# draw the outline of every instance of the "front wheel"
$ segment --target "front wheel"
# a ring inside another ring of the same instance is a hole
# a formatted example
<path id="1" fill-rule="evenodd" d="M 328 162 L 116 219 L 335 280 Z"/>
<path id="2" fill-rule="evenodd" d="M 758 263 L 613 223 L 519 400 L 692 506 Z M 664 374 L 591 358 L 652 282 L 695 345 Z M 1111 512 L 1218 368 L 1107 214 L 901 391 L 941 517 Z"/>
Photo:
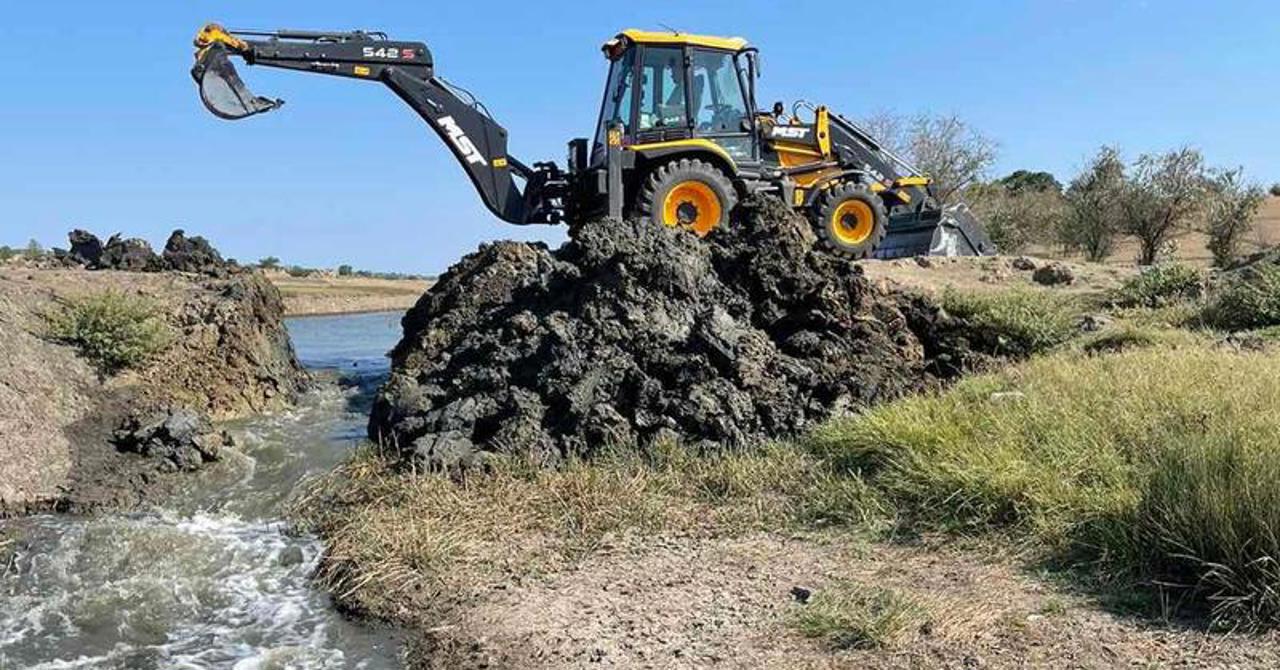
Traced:
<path id="1" fill-rule="evenodd" d="M 813 214 L 813 222 L 818 235 L 826 247 L 838 254 L 854 260 L 869 258 L 885 238 L 887 223 L 887 214 L 883 200 L 866 185 L 859 183 L 844 183 L 833 187 L 824 194 Z"/>
<path id="2" fill-rule="evenodd" d="M 701 160 L 687 158 L 672 161 L 658 167 L 650 173 L 639 195 L 637 203 L 640 213 L 655 223 L 671 227 L 682 227 L 690 229 L 700 237 L 704 237 L 717 227 L 727 225 L 731 211 L 736 204 L 736 193 L 728 177 L 718 168 Z"/>

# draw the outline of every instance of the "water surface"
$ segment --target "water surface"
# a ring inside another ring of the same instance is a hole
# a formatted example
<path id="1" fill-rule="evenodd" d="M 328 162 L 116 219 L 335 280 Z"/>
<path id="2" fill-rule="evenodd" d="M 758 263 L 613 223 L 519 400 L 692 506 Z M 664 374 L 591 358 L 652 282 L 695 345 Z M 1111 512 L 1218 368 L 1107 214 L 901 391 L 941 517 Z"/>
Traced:
<path id="1" fill-rule="evenodd" d="M 397 644 L 393 632 L 349 621 L 336 613 L 327 597 L 308 582 L 323 549 L 315 538 L 293 535 L 281 519 L 290 495 L 304 478 L 332 469 L 363 438 L 369 395 L 389 369 L 384 355 L 399 338 L 399 313 L 305 318 L 287 322 L 301 362 L 328 379 L 290 411 L 227 425 L 237 441 L 237 451 L 193 478 L 187 495 L 149 511 L 87 518 L 45 515 L 6 522 L 6 531 L 17 534 L 18 558 L 0 577 L 0 670 L 92 668 L 144 670 L 154 668 L 261 670 L 273 669 L 380 670 L 399 667 Z"/>

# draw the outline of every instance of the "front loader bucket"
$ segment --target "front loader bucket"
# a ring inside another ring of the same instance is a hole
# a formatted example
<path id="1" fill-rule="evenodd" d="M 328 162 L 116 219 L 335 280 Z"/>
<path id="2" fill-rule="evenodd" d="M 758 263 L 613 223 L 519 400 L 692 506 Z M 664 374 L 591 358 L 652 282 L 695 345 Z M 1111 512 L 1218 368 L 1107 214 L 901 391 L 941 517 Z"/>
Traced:
<path id="1" fill-rule="evenodd" d="M 223 119 L 236 120 L 275 109 L 283 105 L 283 101 L 253 95 L 243 83 L 229 57 L 228 50 L 223 44 L 215 43 L 202 50 L 198 55 L 196 63 L 192 70 L 192 75 L 198 85 L 201 101 L 210 112 Z"/>
<path id="2" fill-rule="evenodd" d="M 949 207 L 932 217 L 926 217 L 915 214 L 891 218 L 883 242 L 873 253 L 876 258 L 889 259 L 918 256 L 987 256 L 997 254 L 997 249 L 967 206 L 963 203 Z"/>

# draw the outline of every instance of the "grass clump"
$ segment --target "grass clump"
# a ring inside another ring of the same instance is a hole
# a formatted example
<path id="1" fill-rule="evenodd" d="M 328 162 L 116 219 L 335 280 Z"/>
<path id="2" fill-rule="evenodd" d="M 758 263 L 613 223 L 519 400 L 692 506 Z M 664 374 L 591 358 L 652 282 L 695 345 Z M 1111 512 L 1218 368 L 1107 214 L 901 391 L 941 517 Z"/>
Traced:
<path id="1" fill-rule="evenodd" d="M 859 418 L 834 422 L 816 433 L 810 442 L 816 454 L 851 472 L 859 472 L 917 528 L 971 531 L 1014 528 L 1034 538 L 1054 556 L 1093 568 L 1104 583 L 1180 586 L 1224 625 L 1280 625 L 1280 435 L 1280 358 L 1195 347 L 1172 349 L 1159 347 L 1100 357 L 1065 354 L 1037 359 L 1002 374 L 971 378 L 943 393 L 917 397 L 880 407 Z"/>
<path id="2" fill-rule="evenodd" d="M 164 349 L 170 341 L 170 332 L 161 312 L 155 303 L 143 297 L 114 291 L 105 292 L 70 299 L 63 304 L 59 311 L 48 316 L 49 334 L 54 339 L 76 347 L 82 355 L 103 374 L 113 374 L 122 370 L 140 366 Z"/>
<path id="3" fill-rule="evenodd" d="M 638 536 L 666 533 L 708 536 L 730 536 L 789 528 L 800 530 L 837 524 L 873 528 L 888 515 L 882 501 L 861 482 L 833 472 L 805 450 L 778 445 L 754 451 L 700 455 L 672 446 L 644 456 L 624 453 L 547 468 L 512 459 L 497 460 L 488 472 L 471 474 L 458 482 L 443 474 L 401 472 L 370 447 L 363 450 L 344 466 L 314 482 L 293 509 L 296 521 L 325 537 L 330 551 L 318 577 L 340 600 L 375 614 L 390 615 L 403 606 L 406 598 L 424 597 L 423 610 L 449 606 L 449 597 L 503 579 L 504 574 L 539 575 L 564 569 L 601 548 Z"/>
<path id="4" fill-rule="evenodd" d="M 927 611 L 909 597 L 893 589 L 863 586 L 852 582 L 838 582 L 817 593 L 792 618 L 791 625 L 805 637 L 821 639 L 836 649 L 876 649 L 896 646 L 916 632 L 927 622 Z"/>
<path id="5" fill-rule="evenodd" d="M 1254 329 L 1280 325 L 1280 264 L 1268 263 L 1258 263 L 1235 273 L 1213 292 L 1202 314 L 1203 322 L 1212 327 L 1234 331 Z"/>
<path id="6" fill-rule="evenodd" d="M 1075 321 L 1081 311 L 1077 299 L 1040 290 L 1019 289 L 995 293 L 977 292 L 972 293 L 949 290 L 943 294 L 942 304 L 946 311 L 963 322 L 975 346 L 995 355 L 1026 356 L 1046 351 L 1069 340 L 1077 331 Z"/>
<path id="7" fill-rule="evenodd" d="M 1166 264 L 1151 267 L 1126 280 L 1112 295 L 1112 303 L 1117 306 L 1128 308 L 1157 308 L 1200 299 L 1204 294 L 1206 278 L 1203 272 L 1196 268 L 1180 264 Z"/>

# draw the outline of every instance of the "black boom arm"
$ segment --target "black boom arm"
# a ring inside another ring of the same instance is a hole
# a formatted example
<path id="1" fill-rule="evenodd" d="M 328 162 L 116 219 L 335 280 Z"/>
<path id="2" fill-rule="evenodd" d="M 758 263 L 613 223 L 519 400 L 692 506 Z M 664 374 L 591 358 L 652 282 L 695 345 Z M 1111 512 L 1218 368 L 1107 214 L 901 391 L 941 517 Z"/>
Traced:
<path id="1" fill-rule="evenodd" d="M 240 56 L 249 64 L 382 82 L 414 110 L 442 138 L 466 172 L 488 209 L 503 220 L 513 224 L 556 223 L 562 218 L 563 176 L 554 164 L 539 163 L 530 168 L 507 154 L 508 132 L 490 116 L 484 106 L 468 93 L 435 76 L 432 55 L 424 43 L 392 41 L 379 32 L 324 33 L 303 31 L 227 31 L 216 25 L 206 26 L 196 37 L 197 61 L 192 73 L 200 87 L 202 99 L 209 110 L 222 118 L 237 119 L 276 109 L 283 102 L 250 95 L 227 56 Z M 515 181 L 524 181 L 523 190 Z"/>

